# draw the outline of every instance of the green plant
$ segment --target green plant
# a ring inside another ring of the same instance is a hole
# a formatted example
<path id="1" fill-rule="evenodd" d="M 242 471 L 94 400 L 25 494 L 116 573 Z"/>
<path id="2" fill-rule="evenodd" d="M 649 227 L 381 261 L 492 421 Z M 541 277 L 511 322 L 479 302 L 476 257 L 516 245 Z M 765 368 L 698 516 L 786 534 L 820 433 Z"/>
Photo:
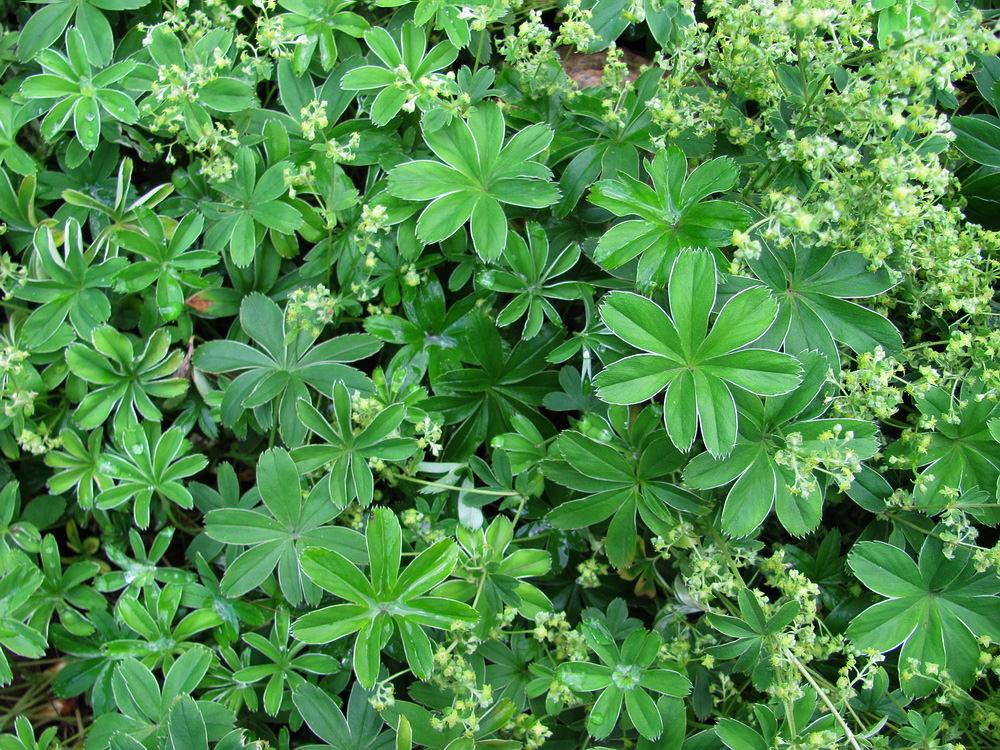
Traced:
<path id="1" fill-rule="evenodd" d="M 118 451 L 103 453 L 100 468 L 103 475 L 115 480 L 115 486 L 102 491 L 97 500 L 97 506 L 102 509 L 113 508 L 131 502 L 135 523 L 140 528 L 147 528 L 150 520 L 150 506 L 153 497 L 174 503 L 182 508 L 190 509 L 193 505 L 193 497 L 181 481 L 201 471 L 207 464 L 206 458 L 200 455 L 184 456 L 190 448 L 181 431 L 175 427 L 161 434 L 158 425 L 154 423 L 144 428 L 136 426 L 125 430 L 116 437 Z"/>
<path id="2" fill-rule="evenodd" d="M 37 260 L 44 277 L 29 279 L 17 292 L 18 297 L 25 300 L 40 303 L 24 323 L 25 336 L 36 346 L 44 345 L 55 336 L 61 325 L 68 319 L 78 336 L 86 338 L 99 325 L 106 322 L 110 316 L 111 306 L 104 289 L 111 286 L 112 278 L 124 265 L 123 260 L 117 257 L 92 266 L 85 256 L 81 228 L 78 222 L 69 219 L 64 226 L 62 243 L 57 243 L 50 227 L 42 227 L 35 233 L 34 246 Z M 64 247 L 60 253 L 59 244 Z"/>
<path id="3" fill-rule="evenodd" d="M 934 688 L 934 676 L 944 669 L 959 686 L 967 687 L 972 684 L 978 664 L 974 641 L 978 636 L 998 640 L 998 634 L 991 616 L 1000 587 L 992 574 L 974 570 L 969 550 L 957 550 L 946 557 L 941 541 L 929 535 L 920 550 L 917 564 L 903 549 L 881 542 L 865 542 L 857 544 L 848 559 L 852 571 L 871 590 L 888 598 L 868 608 L 852 621 L 847 633 L 860 647 L 889 651 L 901 645 L 902 687 L 910 695 L 928 695 Z"/>
<path id="4" fill-rule="evenodd" d="M 22 94 L 28 99 L 59 99 L 49 111 L 41 125 L 41 133 L 51 139 L 72 120 L 72 125 L 79 143 L 88 151 L 94 151 L 100 143 L 101 123 L 103 113 L 122 123 L 135 123 L 139 115 L 135 102 L 126 93 L 110 87 L 130 74 L 136 65 L 134 61 L 124 60 L 94 74 L 88 56 L 88 50 L 84 37 L 77 28 L 70 28 L 66 35 L 68 57 L 50 49 L 42 50 L 37 57 L 44 73 L 27 78 L 22 85 Z M 100 50 L 95 53 L 100 60 L 111 57 Z"/>
<path id="5" fill-rule="evenodd" d="M 364 65 L 347 72 L 341 80 L 341 86 L 348 90 L 379 91 L 370 105 L 371 120 L 377 126 L 385 125 L 402 110 L 412 111 L 418 104 L 422 109 L 434 99 L 434 89 L 450 88 L 450 81 L 436 72 L 452 63 L 458 52 L 449 42 L 443 42 L 426 51 L 427 36 L 423 29 L 410 22 L 402 25 L 399 41 L 383 28 L 377 27 L 367 30 L 364 35 L 366 44 L 382 65 Z"/>
<path id="6" fill-rule="evenodd" d="M 329 467 L 326 483 L 329 495 L 335 504 L 342 507 L 353 497 L 365 507 L 371 503 L 374 493 L 374 480 L 368 461 L 401 461 L 411 456 L 417 447 L 413 438 L 394 436 L 405 416 L 406 408 L 401 404 L 393 404 L 382 410 L 360 429 L 354 427 L 350 395 L 342 382 L 333 385 L 332 404 L 336 426 L 331 425 L 310 403 L 300 403 L 298 410 L 301 421 L 310 431 L 322 440 L 322 444 L 300 446 L 293 451 L 292 457 L 301 471 L 310 472 L 322 467 Z"/>
<path id="7" fill-rule="evenodd" d="M 592 293 L 588 286 L 579 282 L 551 280 L 570 271 L 580 258 L 580 247 L 574 243 L 555 254 L 551 252 L 544 230 L 536 222 L 527 225 L 527 243 L 516 233 L 510 233 L 503 256 L 510 271 L 503 269 L 491 269 L 481 274 L 477 280 L 480 285 L 493 291 L 516 295 L 497 315 L 497 326 L 508 326 L 526 315 L 524 327 L 521 336 L 524 340 L 535 338 L 545 320 L 560 325 L 561 319 L 551 300 L 580 299 Z"/>
<path id="8" fill-rule="evenodd" d="M 10 567 L 0 580 L 0 591 L 3 595 L 0 613 L 0 633 L 2 637 L 0 644 L 6 649 L 20 656 L 38 659 L 44 654 L 47 644 L 45 635 L 24 622 L 23 606 L 28 599 L 41 584 L 43 575 L 35 568 L 27 563 Z M 0 649 L 0 685 L 7 685 L 13 680 L 13 674 L 9 661 L 4 651 Z"/>
<path id="9" fill-rule="evenodd" d="M 234 426 L 246 408 L 252 409 L 257 421 L 274 432 L 280 426 L 283 439 L 290 446 L 300 445 L 307 434 L 305 425 L 298 419 L 296 403 L 308 397 L 309 389 L 330 393 L 335 381 L 344 381 L 353 387 L 367 389 L 366 379 L 359 371 L 341 363 L 355 361 L 377 352 L 379 344 L 374 338 L 359 333 L 332 338 L 314 346 L 317 334 L 303 328 L 289 330 L 284 315 L 275 303 L 262 295 L 255 294 L 246 296 L 240 308 L 241 325 L 249 337 L 261 346 L 261 350 L 234 340 L 209 341 L 195 352 L 194 363 L 199 369 L 217 373 L 244 371 L 228 385 L 221 403 L 222 424 Z"/>
<path id="10" fill-rule="evenodd" d="M 672 318 L 650 299 L 626 292 L 611 293 L 601 304 L 601 318 L 614 334 L 644 352 L 614 362 L 595 378 L 599 396 L 608 403 L 635 404 L 653 397 L 665 389 L 664 416 L 668 436 L 679 450 L 689 451 L 699 430 L 709 454 L 718 458 L 730 454 L 736 443 L 739 410 L 732 387 L 771 397 L 792 391 L 801 381 L 801 366 L 792 356 L 767 349 L 749 348 L 774 323 L 778 305 L 764 288 L 749 289 L 725 302 L 710 330 L 706 331 L 716 296 L 716 269 L 713 255 L 702 251 L 681 251 L 671 269 L 668 290 Z"/>
<path id="11" fill-rule="evenodd" d="M 659 737 L 663 730 L 660 712 L 647 691 L 675 697 L 682 697 L 690 691 L 691 684 L 684 676 L 672 670 L 651 668 L 658 654 L 660 642 L 656 635 L 641 629 L 633 630 L 619 648 L 610 632 L 597 621 L 589 621 L 584 624 L 584 635 L 589 645 L 601 659 L 602 664 L 579 662 L 560 666 L 559 680 L 574 690 L 587 691 L 602 691 L 588 716 L 587 727 L 591 734 L 600 739 L 607 736 L 615 726 L 624 703 L 630 720 L 644 737 L 651 739 Z"/>
<path id="12" fill-rule="evenodd" d="M 802 352 L 798 358 L 807 367 L 801 384 L 787 395 L 764 398 L 763 406 L 748 401 L 734 452 L 725 457 L 715 457 L 707 453 L 696 456 L 685 466 L 684 479 L 690 487 L 705 490 L 733 482 L 724 502 L 721 519 L 724 530 L 735 536 L 751 535 L 774 508 L 781 523 L 793 535 L 802 536 L 817 528 L 820 523 L 826 486 L 834 482 L 840 489 L 848 489 L 862 469 L 861 461 L 870 459 L 878 448 L 874 424 L 860 420 L 824 418 L 825 405 L 819 398 L 825 389 L 828 367 L 827 360 L 815 352 Z"/>
<path id="13" fill-rule="evenodd" d="M 161 221 L 145 209 L 139 209 L 139 222 L 143 229 L 142 233 L 126 230 L 117 238 L 122 247 L 144 258 L 119 271 L 115 279 L 116 286 L 125 291 L 133 293 L 140 292 L 155 284 L 155 298 L 159 313 L 168 321 L 176 320 L 182 314 L 186 289 L 201 289 L 205 284 L 196 272 L 215 265 L 219 259 L 216 254 L 206 250 L 191 249 L 203 230 L 203 218 L 193 212 L 185 215 L 173 228 L 168 238 Z"/>
<path id="14" fill-rule="evenodd" d="M 744 230 L 749 223 L 750 213 L 744 206 L 728 201 L 704 199 L 713 194 L 730 190 L 736 185 L 739 170 L 731 160 L 718 158 L 706 162 L 687 175 L 686 159 L 679 148 L 672 146 L 665 152 L 660 152 L 644 166 L 652 182 L 652 187 L 624 172 L 619 172 L 616 180 L 604 180 L 595 184 L 589 197 L 591 202 L 619 216 L 637 215 L 642 218 L 618 223 L 602 236 L 595 251 L 595 259 L 607 268 L 614 269 L 641 255 L 635 275 L 641 287 L 652 284 L 663 286 L 671 276 L 680 249 L 687 247 L 722 247 L 730 244 L 734 232 Z"/>
<path id="15" fill-rule="evenodd" d="M 284 173 L 289 164 L 280 162 L 271 166 L 258 177 L 256 161 L 252 151 L 246 149 L 238 158 L 235 178 L 220 185 L 219 189 L 228 199 L 226 203 L 214 203 L 204 206 L 202 210 L 213 220 L 205 242 L 214 249 L 229 248 L 229 258 L 238 266 L 250 266 L 264 230 L 291 234 L 302 225 L 302 217 L 296 209 L 280 199 L 287 191 Z"/>
<path id="16" fill-rule="evenodd" d="M 505 139 L 506 125 L 504 115 L 497 107 L 485 104 L 474 109 L 466 121 L 457 118 L 450 124 L 437 130 L 423 129 L 425 143 L 441 161 L 415 160 L 398 165 L 390 172 L 388 190 L 393 196 L 412 201 L 431 201 L 420 213 L 416 229 L 418 238 L 425 243 L 440 242 L 449 238 L 468 222 L 474 248 L 483 260 L 497 260 L 503 253 L 507 244 L 507 219 L 503 204 L 538 209 L 554 204 L 559 198 L 558 188 L 550 181 L 551 172 L 535 158 L 548 147 L 553 135 L 551 129 L 540 123 L 525 128 L 509 139 Z"/>
<path id="17" fill-rule="evenodd" d="M 611 422 L 622 437 L 609 445 L 576 432 L 564 431 L 557 440 L 562 461 L 546 462 L 544 470 L 551 479 L 572 489 L 587 493 L 586 497 L 564 503 L 546 515 L 547 522 L 557 528 L 582 528 L 595 525 L 610 517 L 606 545 L 609 562 L 622 569 L 632 556 L 636 534 L 636 514 L 648 528 L 664 533 L 675 523 L 670 509 L 698 513 L 704 510 L 701 498 L 663 479 L 677 469 L 684 459 L 655 426 L 660 420 L 652 410 L 647 409 L 632 423 L 626 422 L 622 411 L 611 412 Z"/>
<path id="18" fill-rule="evenodd" d="M 994 625 L 1000 563 L 1000 334 L 995 323 L 1000 257 L 1000 21 L 988 3 L 935 0 L 568 0 L 557 5 L 496 0 L 172 0 L 10 0 L 0 4 L 0 641 L 0 750 L 178 750 L 424 748 L 448 750 L 759 750 L 802 748 L 975 750 L 1000 746 L 1000 633 Z"/>
<path id="19" fill-rule="evenodd" d="M 175 376 L 183 356 L 179 350 L 169 354 L 170 339 L 166 332 L 158 330 L 149 337 L 141 351 L 137 355 L 134 343 L 129 337 L 106 325 L 93 328 L 88 337 L 92 347 L 81 343 L 72 344 L 66 351 L 66 364 L 77 377 L 98 387 L 83 397 L 74 413 L 74 421 L 83 429 L 93 429 L 104 424 L 114 411 L 113 423 L 116 434 L 123 434 L 128 428 L 137 426 L 139 416 L 158 422 L 164 417 L 151 398 L 170 398 L 182 395 L 187 388 L 187 381 Z"/>
<path id="20" fill-rule="evenodd" d="M 336 548 L 353 561 L 364 562 L 367 558 L 359 535 L 346 528 L 327 525 L 339 512 L 324 486 L 303 495 L 300 485 L 299 472 L 289 453 L 281 449 L 274 449 L 263 454 L 258 465 L 257 487 L 265 511 L 225 507 L 210 511 L 206 516 L 206 535 L 220 542 L 249 547 L 227 567 L 221 589 L 228 596 L 240 596 L 261 585 L 277 567 L 282 591 L 291 603 L 298 604 L 305 600 L 315 602 L 319 593 L 302 574 L 302 555 L 308 546 Z"/>
<path id="21" fill-rule="evenodd" d="M 380 666 L 380 652 L 395 629 L 399 632 L 408 665 L 418 677 L 429 677 L 433 664 L 432 644 L 422 627 L 447 629 L 458 623 L 474 623 L 479 615 L 472 608 L 454 600 L 433 596 L 433 589 L 450 575 L 459 554 L 452 540 L 443 540 L 423 551 L 400 572 L 402 534 L 398 520 L 388 509 L 376 508 L 373 513 L 365 535 L 371 576 L 367 577 L 347 558 L 333 549 L 317 548 L 303 552 L 302 565 L 307 576 L 319 587 L 348 602 L 317 610 L 301 617 L 293 628 L 293 636 L 306 643 L 326 643 L 357 632 L 354 647 L 354 670 L 361 686 L 370 689 L 376 684 Z"/>
<path id="22" fill-rule="evenodd" d="M 211 663 L 212 653 L 204 647 L 195 647 L 174 662 L 165 675 L 161 684 L 145 666 L 133 659 L 125 659 L 115 668 L 111 681 L 116 703 L 121 710 L 121 714 L 107 714 L 93 726 L 88 742 L 99 748 L 110 747 L 116 734 L 122 733 L 138 744 L 147 738 L 154 742 L 166 741 L 169 737 L 172 715 L 180 704 L 180 711 L 191 710 L 191 702 L 201 716 L 208 740 L 218 740 L 231 728 L 234 716 L 224 706 L 208 701 L 193 701 L 189 694 L 195 690 Z"/>

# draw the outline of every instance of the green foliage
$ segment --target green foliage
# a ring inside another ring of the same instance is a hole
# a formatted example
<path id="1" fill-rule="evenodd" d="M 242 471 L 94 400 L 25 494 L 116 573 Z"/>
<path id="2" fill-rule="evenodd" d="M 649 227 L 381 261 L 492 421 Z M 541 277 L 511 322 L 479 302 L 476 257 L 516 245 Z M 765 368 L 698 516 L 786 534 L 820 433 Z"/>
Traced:
<path id="1" fill-rule="evenodd" d="M 182 360 L 181 351 L 169 352 L 170 340 L 166 332 L 158 330 L 147 339 L 141 352 L 136 352 L 135 341 L 106 324 L 93 329 L 88 337 L 91 347 L 77 342 L 65 351 L 66 363 L 73 375 L 97 387 L 83 398 L 74 412 L 74 421 L 83 429 L 93 429 L 103 425 L 114 411 L 112 423 L 117 434 L 138 424 L 138 417 L 159 422 L 163 415 L 151 398 L 171 398 L 183 395 L 188 382 L 174 376 Z"/>
<path id="2" fill-rule="evenodd" d="M 781 660 L 780 641 L 774 637 L 787 628 L 801 611 L 800 605 L 793 601 L 785 603 L 776 613 L 767 618 L 760 603 L 747 588 L 739 592 L 738 600 L 740 617 L 711 614 L 707 616 L 710 623 L 716 630 L 734 640 L 714 648 L 712 652 L 715 656 L 729 659 L 736 658 L 734 670 L 752 675 L 755 686 L 766 687 L 774 680 L 775 651 Z"/>
<path id="3" fill-rule="evenodd" d="M 696 513 L 702 510 L 699 498 L 664 479 L 677 469 L 683 459 L 656 426 L 658 420 L 650 408 L 632 424 L 627 424 L 621 411 L 612 412 L 611 419 L 621 437 L 607 445 L 577 432 L 567 431 L 560 434 L 557 446 L 563 460 L 547 462 L 543 471 L 554 481 L 587 494 L 584 498 L 564 503 L 548 514 L 547 521 L 556 528 L 587 528 L 613 516 L 607 531 L 608 560 L 618 568 L 624 568 L 632 555 L 637 513 L 647 527 L 665 534 L 675 521 L 668 508 Z"/>
<path id="4" fill-rule="evenodd" d="M 208 204 L 203 210 L 214 220 L 206 240 L 213 248 L 228 245 L 231 260 L 238 266 L 245 267 L 252 262 L 258 242 L 258 225 L 275 232 L 292 233 L 301 226 L 302 218 L 292 206 L 278 199 L 287 191 L 283 175 L 287 163 L 278 163 L 267 169 L 258 180 L 253 152 L 248 150 L 240 153 L 235 181 L 220 188 L 229 200 L 225 203 Z"/>
<path id="5" fill-rule="evenodd" d="M 602 236 L 595 251 L 595 258 L 604 268 L 614 269 L 640 255 L 635 277 L 640 286 L 652 284 L 663 285 L 671 275 L 680 248 L 693 247 L 715 248 L 729 245 L 734 232 L 745 229 L 751 215 L 746 208 L 730 201 L 704 200 L 710 195 L 731 190 L 736 184 L 739 170 L 731 160 L 724 158 L 713 159 L 702 164 L 688 175 L 684 154 L 677 146 L 671 146 L 666 152 L 660 151 L 645 167 L 653 186 L 648 185 L 625 173 L 619 172 L 616 180 L 602 180 L 593 187 L 589 201 L 619 216 L 639 216 L 640 218 L 618 223 Z"/>
<path id="6" fill-rule="evenodd" d="M 47 644 L 45 635 L 24 622 L 24 616 L 21 612 L 23 606 L 31 595 L 41 584 L 42 578 L 40 571 L 26 563 L 9 569 L 0 580 L 0 592 L 3 596 L 0 608 L 0 632 L 2 636 L 0 643 L 6 649 L 20 656 L 38 659 L 44 654 Z M 13 675 L 8 658 L 2 649 L 0 652 L 0 684 L 7 685 L 12 681 Z"/>
<path id="7" fill-rule="evenodd" d="M 460 602 L 428 594 L 449 576 L 457 560 L 457 550 L 453 541 L 443 540 L 424 550 L 400 573 L 402 535 L 398 520 L 388 509 L 378 508 L 373 513 L 365 534 L 370 573 L 368 578 L 344 555 L 330 548 L 314 548 L 303 553 L 302 565 L 306 574 L 316 585 L 349 603 L 335 605 L 311 612 L 299 619 L 294 628 L 294 637 L 307 643 L 326 643 L 357 632 L 354 648 L 354 671 L 360 684 L 367 689 L 374 687 L 379 671 L 379 654 L 395 628 L 399 633 L 407 662 L 414 674 L 423 679 L 429 678 L 433 663 L 432 644 L 422 627 L 447 629 L 458 623 L 474 623 L 478 616 L 472 608 Z"/>
<path id="8" fill-rule="evenodd" d="M 803 352 L 798 358 L 808 366 L 801 384 L 787 395 L 764 398 L 763 408 L 756 402 L 748 402 L 736 447 L 730 455 L 720 458 L 705 452 L 693 458 L 684 469 L 684 481 L 693 488 L 705 490 L 733 483 L 726 497 L 721 516 L 722 529 L 735 536 L 748 536 L 758 528 L 773 508 L 785 529 L 799 537 L 817 529 L 821 519 L 824 495 L 829 475 L 844 489 L 848 489 L 861 469 L 860 461 L 870 459 L 878 449 L 874 424 L 854 419 L 839 420 L 822 417 L 826 407 L 820 400 L 829 363 L 815 352 Z"/>
<path id="9" fill-rule="evenodd" d="M 667 433 L 678 450 L 689 451 L 699 430 L 706 447 L 712 457 L 723 457 L 731 453 L 736 443 L 739 410 L 733 388 L 770 396 L 785 394 L 801 382 L 801 365 L 790 355 L 767 349 L 750 348 L 774 323 L 778 305 L 764 288 L 749 289 L 727 301 L 708 331 L 709 318 L 716 300 L 716 268 L 713 256 L 707 252 L 686 250 L 678 255 L 671 270 L 667 293 L 672 317 L 650 299 L 626 292 L 614 292 L 601 303 L 601 319 L 620 339 L 644 352 L 612 363 L 594 379 L 601 399 L 609 403 L 628 404 L 641 403 L 665 390 L 664 418 Z"/>
<path id="10" fill-rule="evenodd" d="M 944 668 L 959 686 L 968 688 L 974 680 L 979 659 L 976 637 L 997 638 L 997 627 L 993 618 L 1000 586 L 992 572 L 976 572 L 968 550 L 960 550 L 945 558 L 940 540 L 929 536 L 921 548 L 917 564 L 900 548 L 881 542 L 863 542 L 856 545 L 848 559 L 852 571 L 871 590 L 887 598 L 862 612 L 851 623 L 848 633 L 860 647 L 888 651 L 903 645 L 900 655 L 902 687 L 910 695 L 927 695 L 933 691 L 935 674 Z M 915 674 L 910 664 L 919 665 Z"/>
<path id="11" fill-rule="evenodd" d="M 558 189 L 550 180 L 551 172 L 535 158 L 549 146 L 553 136 L 551 129 L 543 123 L 535 123 L 505 141 L 505 117 L 496 106 L 484 104 L 474 109 L 466 121 L 458 118 L 443 128 L 430 130 L 424 125 L 423 134 L 427 147 L 441 160 L 415 160 L 398 165 L 390 172 L 388 190 L 393 196 L 412 201 L 432 201 L 421 211 L 416 227 L 417 237 L 424 243 L 440 242 L 451 237 L 468 221 L 474 248 L 483 260 L 496 260 L 503 254 L 507 244 L 508 232 L 504 205 L 540 209 L 555 203 L 559 197 Z"/>
<path id="12" fill-rule="evenodd" d="M 0 644 L 0 750 L 208 750 L 332 748 L 343 750 L 766 750 L 788 748 L 967 750 L 1000 746 L 1000 544 L 1000 341 L 995 306 L 1000 275 L 1000 25 L 986 3 L 894 0 L 574 0 L 557 4 L 444 0 L 44 0 L 0 3 Z"/>
<path id="13" fill-rule="evenodd" d="M 218 260 L 217 255 L 207 250 L 190 249 L 200 236 L 204 223 L 201 216 L 192 212 L 185 215 L 173 228 L 168 238 L 160 220 L 147 210 L 139 209 L 141 232 L 126 230 L 117 238 L 122 247 L 144 258 L 121 270 L 116 277 L 116 284 L 121 290 L 131 293 L 142 292 L 155 283 L 155 298 L 160 315 L 167 321 L 174 321 L 182 314 L 186 289 L 202 289 L 204 284 L 197 271 L 214 266 Z"/>
<path id="14" fill-rule="evenodd" d="M 838 344 L 843 344 L 858 354 L 870 351 L 879 346 L 896 352 L 903 344 L 899 333 L 885 317 L 850 300 L 883 294 L 893 286 L 888 269 L 882 268 L 873 272 L 862 254 L 848 251 L 834 255 L 831 248 L 775 247 L 768 242 L 757 258 L 746 261 L 757 279 L 730 277 L 726 287 L 735 291 L 756 285 L 759 279 L 771 290 L 780 307 L 768 343 L 777 343 L 777 337 L 783 335 L 780 345 L 793 352 L 818 350 L 835 366 L 839 363 Z"/>
<path id="15" fill-rule="evenodd" d="M 517 233 L 510 233 L 503 255 L 505 263 L 510 269 L 492 269 L 481 274 L 477 280 L 480 285 L 493 291 L 516 295 L 497 315 L 497 326 L 504 327 L 526 316 L 521 338 L 525 340 L 535 338 L 544 322 L 562 324 L 559 314 L 550 300 L 580 299 L 589 296 L 590 289 L 580 282 L 551 280 L 570 271 L 580 259 L 580 247 L 574 243 L 556 253 L 552 253 L 543 229 L 538 223 L 527 224 L 527 244 Z"/>
<path id="16" fill-rule="evenodd" d="M 263 428 L 277 429 L 279 424 L 286 444 L 293 446 L 301 444 L 306 436 L 306 427 L 296 413 L 296 402 L 308 396 L 309 389 L 330 393 L 337 381 L 367 390 L 367 380 L 359 371 L 341 363 L 354 361 L 373 354 L 380 346 L 372 337 L 361 334 L 350 334 L 331 339 L 314 346 L 316 334 L 303 328 L 289 330 L 285 317 L 274 302 L 259 293 L 244 297 L 240 310 L 240 324 L 248 336 L 262 348 L 257 349 L 239 341 L 229 340 L 211 341 L 201 346 L 195 354 L 195 366 L 209 373 L 244 371 L 226 387 L 220 411 L 223 424 L 231 427 L 239 421 L 246 409 L 252 409 L 254 417 Z"/>
<path id="17" fill-rule="evenodd" d="M 24 323 L 24 334 L 34 346 L 43 346 L 55 337 L 63 323 L 68 320 L 79 338 L 88 338 L 93 329 L 109 319 L 111 308 L 107 295 L 102 289 L 110 287 L 112 278 L 125 265 L 120 258 L 110 259 L 92 267 L 85 256 L 81 227 L 75 220 L 68 220 L 63 228 L 64 248 L 61 253 L 49 226 L 41 228 L 35 233 L 34 245 L 35 253 L 42 275 L 37 279 L 30 278 L 17 292 L 19 298 L 40 304 Z M 65 334 L 56 348 L 64 346 Z"/>
<path id="18" fill-rule="evenodd" d="M 436 72 L 454 62 L 458 52 L 449 42 L 443 42 L 426 51 L 427 36 L 425 30 L 412 23 L 404 23 L 397 41 L 386 29 L 377 27 L 367 30 L 364 35 L 365 42 L 381 65 L 364 65 L 347 72 L 340 81 L 345 90 L 379 91 L 369 106 L 372 123 L 379 126 L 385 125 L 405 107 L 410 111 L 419 104 L 423 110 L 433 98 L 426 89 L 432 86 L 448 86 L 449 82 L 441 76 L 435 76 Z"/>
<path id="19" fill-rule="evenodd" d="M 222 592 L 228 596 L 240 596 L 261 585 L 277 567 L 280 586 L 286 598 L 294 605 L 306 600 L 316 603 L 319 593 L 302 574 L 302 554 L 308 546 L 333 547 L 354 561 L 365 562 L 366 556 L 360 536 L 349 529 L 328 525 L 338 512 L 330 502 L 330 496 L 321 490 L 303 495 L 298 472 L 287 450 L 274 449 L 263 454 L 258 464 L 257 489 L 265 511 L 240 508 L 221 507 L 206 514 L 206 533 L 210 538 L 228 544 L 248 547 L 228 565 L 222 581 Z"/>
<path id="20" fill-rule="evenodd" d="M 560 666 L 559 679 L 571 689 L 588 692 L 602 690 L 587 719 L 587 729 L 597 738 L 606 737 L 615 726 L 624 703 L 629 717 L 640 734 L 649 739 L 657 739 L 663 731 L 660 713 L 647 691 L 681 698 L 691 690 L 691 684 L 685 677 L 675 671 L 666 669 L 649 669 L 656 658 L 660 643 L 658 636 L 641 629 L 633 630 L 619 648 L 610 632 L 599 621 L 587 621 L 583 628 L 584 637 L 603 663 L 598 665 L 581 661 Z"/>
<path id="21" fill-rule="evenodd" d="M 111 88 L 132 72 L 136 63 L 130 60 L 122 61 L 104 69 L 95 74 L 88 59 L 88 50 L 84 37 L 78 28 L 70 28 L 66 34 L 67 56 L 48 48 L 41 51 L 36 58 L 45 72 L 25 79 L 20 92 L 28 99 L 57 99 L 41 124 L 41 132 L 45 138 L 54 138 L 59 131 L 71 125 L 79 144 L 88 151 L 94 151 L 100 143 L 102 115 L 106 114 L 116 121 L 130 124 L 136 122 L 140 114 L 133 100 L 125 92 Z"/>
<path id="22" fill-rule="evenodd" d="M 203 455 L 184 456 L 191 449 L 181 431 L 175 427 L 160 435 L 158 425 L 154 423 L 144 428 L 138 426 L 127 429 L 116 438 L 118 450 L 104 453 L 100 468 L 102 475 L 115 480 L 115 485 L 101 492 L 97 505 L 101 509 L 115 508 L 127 503 L 132 503 L 134 521 L 139 528 L 147 528 L 150 520 L 150 507 L 153 496 L 189 509 L 193 506 L 193 497 L 181 481 L 201 471 L 208 463 Z"/>
<path id="23" fill-rule="evenodd" d="M 410 438 L 390 436 L 400 427 L 405 415 L 405 407 L 401 404 L 393 404 L 376 414 L 363 429 L 356 431 L 352 423 L 352 408 L 350 394 L 341 381 L 333 386 L 332 403 L 336 426 L 331 425 L 314 407 L 304 402 L 299 403 L 299 418 L 309 431 L 322 440 L 322 444 L 303 446 L 295 449 L 292 454 L 299 470 L 308 472 L 323 467 L 329 467 L 327 486 L 329 495 L 339 507 L 346 506 L 350 499 L 355 499 L 365 507 L 371 503 L 374 493 L 374 479 L 368 464 L 370 460 L 400 461 L 409 457 L 416 449 L 416 442 Z"/>

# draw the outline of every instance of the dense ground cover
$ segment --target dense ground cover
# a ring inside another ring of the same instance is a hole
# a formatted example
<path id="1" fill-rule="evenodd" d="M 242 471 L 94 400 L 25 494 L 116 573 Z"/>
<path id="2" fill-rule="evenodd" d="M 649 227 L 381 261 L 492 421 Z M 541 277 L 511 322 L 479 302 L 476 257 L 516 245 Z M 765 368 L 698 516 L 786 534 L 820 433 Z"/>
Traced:
<path id="1" fill-rule="evenodd" d="M 559 749 L 994 748 L 1000 744 L 1000 503 L 1000 333 L 995 325 L 1000 187 L 1000 45 L 989 8 L 938 0 L 573 0 L 563 5 L 499 0 L 42 0 L 0 3 L 0 244 L 0 452 L 0 748 L 193 749 L 254 747 Z"/>

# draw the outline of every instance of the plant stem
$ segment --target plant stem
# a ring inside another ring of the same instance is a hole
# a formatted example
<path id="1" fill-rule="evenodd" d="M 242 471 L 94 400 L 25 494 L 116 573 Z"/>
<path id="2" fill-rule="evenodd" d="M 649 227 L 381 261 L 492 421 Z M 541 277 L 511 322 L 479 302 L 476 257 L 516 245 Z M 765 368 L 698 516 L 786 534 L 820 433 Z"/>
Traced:
<path id="1" fill-rule="evenodd" d="M 500 497 L 517 496 L 521 494 L 514 491 L 501 491 L 464 487 L 421 479 L 393 472 L 389 472 L 389 476 L 395 479 L 399 479 L 423 485 L 444 489 Z"/>
<path id="2" fill-rule="evenodd" d="M 789 650 L 785 649 L 785 654 L 803 676 L 816 691 L 820 699 L 829 710 L 845 732 L 848 741 L 854 750 L 862 750 L 854 734 L 825 692 L 816 682 L 805 667 Z"/>

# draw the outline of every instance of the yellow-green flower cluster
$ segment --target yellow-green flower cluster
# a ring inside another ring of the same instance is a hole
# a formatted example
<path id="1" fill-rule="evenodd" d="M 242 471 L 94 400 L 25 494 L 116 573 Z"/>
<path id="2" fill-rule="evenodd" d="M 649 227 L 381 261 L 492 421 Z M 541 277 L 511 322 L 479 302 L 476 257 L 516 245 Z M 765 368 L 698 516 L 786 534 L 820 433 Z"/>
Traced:
<path id="1" fill-rule="evenodd" d="M 587 659 L 588 649 L 585 639 L 581 633 L 572 628 L 564 612 L 550 612 L 542 611 L 537 614 L 535 618 L 536 625 L 532 632 L 533 637 L 540 642 L 554 646 L 555 658 L 559 661 L 583 661 Z"/>
<path id="2" fill-rule="evenodd" d="M 307 330 L 312 336 L 318 336 L 326 325 L 332 322 L 341 306 L 339 300 L 323 285 L 297 288 L 290 295 L 286 310 L 286 321 L 291 328 Z"/>
<path id="3" fill-rule="evenodd" d="M 553 733 L 541 721 L 529 713 L 521 713 L 516 716 L 503 728 L 511 737 L 523 743 L 524 750 L 535 750 L 543 745 Z"/>

